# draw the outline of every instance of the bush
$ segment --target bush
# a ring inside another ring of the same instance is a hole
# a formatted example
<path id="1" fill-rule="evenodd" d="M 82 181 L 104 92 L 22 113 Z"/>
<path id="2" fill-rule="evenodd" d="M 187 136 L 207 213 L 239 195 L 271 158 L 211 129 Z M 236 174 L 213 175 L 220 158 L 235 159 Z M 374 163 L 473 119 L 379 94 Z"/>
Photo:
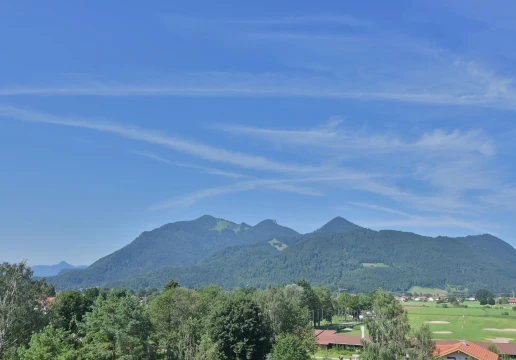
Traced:
<path id="1" fill-rule="evenodd" d="M 444 303 L 440 306 L 443 308 L 448 308 L 448 304 Z"/>
<path id="2" fill-rule="evenodd" d="M 502 312 L 501 315 L 509 315 L 509 313 L 507 312 Z"/>
<path id="3" fill-rule="evenodd" d="M 514 311 L 516 311 L 516 306 L 513 306 L 512 309 Z"/>

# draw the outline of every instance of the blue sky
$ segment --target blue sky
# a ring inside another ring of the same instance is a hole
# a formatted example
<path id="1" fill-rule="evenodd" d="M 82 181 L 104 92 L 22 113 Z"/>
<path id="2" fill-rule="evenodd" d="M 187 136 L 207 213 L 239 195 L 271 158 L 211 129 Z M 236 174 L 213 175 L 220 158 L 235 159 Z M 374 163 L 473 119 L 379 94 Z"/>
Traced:
<path id="1" fill-rule="evenodd" d="M 516 48 L 513 44 L 516 33 L 516 3 L 509 1 L 374 1 L 361 4 L 341 1 L 255 2 L 100 2 L 49 1 L 44 4 L 20 0 L 0 3 L 0 197 L 0 261 L 28 260 L 30 264 L 50 264 L 62 260 L 85 265 L 127 244 L 142 232 L 166 223 L 210 214 L 237 222 L 253 224 L 270 217 L 301 232 L 310 232 L 337 215 L 372 229 L 399 229 L 435 236 L 492 233 L 515 245 L 516 183 L 514 164 L 516 125 Z"/>

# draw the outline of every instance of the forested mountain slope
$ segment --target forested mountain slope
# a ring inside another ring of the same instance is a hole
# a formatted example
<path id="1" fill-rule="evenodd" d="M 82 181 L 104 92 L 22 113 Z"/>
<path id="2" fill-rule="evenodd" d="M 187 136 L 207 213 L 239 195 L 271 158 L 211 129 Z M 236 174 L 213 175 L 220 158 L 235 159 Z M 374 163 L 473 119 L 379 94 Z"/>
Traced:
<path id="1" fill-rule="evenodd" d="M 465 238 L 427 237 L 400 231 L 376 231 L 361 228 L 339 233 L 316 232 L 302 236 L 281 251 L 265 243 L 234 247 L 220 251 L 197 265 L 180 268 L 168 267 L 146 274 L 111 283 L 110 286 L 134 288 L 160 287 L 172 278 L 189 287 L 201 287 L 214 283 L 228 288 L 248 286 L 264 287 L 268 284 L 288 284 L 304 278 L 316 285 L 327 285 L 335 289 L 339 287 L 355 291 L 369 291 L 380 287 L 387 290 L 402 291 L 414 285 L 444 288 L 446 284 L 466 286 L 470 289 L 487 288 L 497 291 L 511 290 L 516 282 L 516 259 L 514 248 L 497 238 L 488 235 L 470 236 Z M 490 244 L 490 249 L 483 248 Z"/>
<path id="2" fill-rule="evenodd" d="M 265 242 L 275 237 L 290 237 L 299 235 L 296 231 L 279 225 L 273 220 L 265 220 L 254 226 L 243 223 L 238 224 L 206 215 L 192 221 L 182 221 L 168 224 L 154 230 L 145 232 L 125 247 L 95 262 L 86 269 L 62 273 L 54 277 L 50 277 L 47 281 L 57 284 L 59 288 L 77 288 L 94 286 L 125 278 L 129 276 L 141 274 L 167 266 L 183 266 L 195 264 L 222 249 L 237 245 L 252 244 L 259 241 Z"/>

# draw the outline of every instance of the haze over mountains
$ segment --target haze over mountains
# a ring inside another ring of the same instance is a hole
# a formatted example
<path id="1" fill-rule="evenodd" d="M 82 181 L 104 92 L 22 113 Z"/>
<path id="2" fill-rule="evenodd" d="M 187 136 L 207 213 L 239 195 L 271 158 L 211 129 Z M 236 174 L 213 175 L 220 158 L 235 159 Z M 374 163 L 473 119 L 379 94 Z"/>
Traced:
<path id="1" fill-rule="evenodd" d="M 58 274 L 63 271 L 70 270 L 79 269 L 83 269 L 87 267 L 86 265 L 81 265 L 75 266 L 70 264 L 65 261 L 62 261 L 57 264 L 53 265 L 35 265 L 31 267 L 34 273 L 34 277 L 43 277 L 54 276 Z"/>
<path id="2" fill-rule="evenodd" d="M 195 220 L 172 223 L 142 234 L 127 246 L 97 261 L 86 269 L 67 272 L 48 279 L 57 285 L 59 290 L 97 286 L 122 287 L 134 289 L 163 286 L 172 277 L 186 287 L 201 287 L 214 283 L 228 288 L 292 283 L 303 278 L 317 285 L 327 285 L 334 289 L 344 287 L 352 291 L 368 291 L 381 287 L 387 290 L 403 291 L 414 285 L 443 288 L 447 285 L 466 287 L 472 290 L 484 287 L 497 291 L 511 290 L 516 282 L 516 250 L 504 241 L 488 234 L 456 238 L 442 237 L 431 238 L 407 232 L 386 230 L 378 231 L 363 228 L 340 217 L 335 218 L 316 231 L 302 235 L 271 220 L 265 220 L 254 226 L 243 223 L 239 224 L 205 215 Z"/>

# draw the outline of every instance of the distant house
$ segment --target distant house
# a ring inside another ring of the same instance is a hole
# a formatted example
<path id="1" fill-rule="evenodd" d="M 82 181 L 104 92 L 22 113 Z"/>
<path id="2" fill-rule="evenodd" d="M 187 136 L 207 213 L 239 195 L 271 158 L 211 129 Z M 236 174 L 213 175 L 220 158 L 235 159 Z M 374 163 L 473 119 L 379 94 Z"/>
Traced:
<path id="1" fill-rule="evenodd" d="M 509 304 L 516 304 L 516 298 L 509 298 L 508 301 Z"/>
<path id="2" fill-rule="evenodd" d="M 428 297 L 427 301 L 432 302 L 441 300 L 440 299 L 440 297 L 438 296 L 430 296 L 432 297 Z"/>
<path id="3" fill-rule="evenodd" d="M 469 301 L 476 301 L 476 298 L 473 296 L 467 298 L 464 300 Z"/>
<path id="4" fill-rule="evenodd" d="M 409 300 L 409 297 L 405 296 L 397 296 L 396 298 L 398 301 L 405 302 Z"/>
<path id="5" fill-rule="evenodd" d="M 418 301 L 427 301 L 428 298 L 425 296 L 416 296 L 418 297 L 414 297 L 413 300 Z"/>
<path id="6" fill-rule="evenodd" d="M 498 360 L 498 354 L 490 351 L 483 347 L 476 344 L 472 342 L 461 341 L 454 344 L 447 345 L 437 344 L 434 352 L 434 356 L 442 358 L 446 360 Z"/>

